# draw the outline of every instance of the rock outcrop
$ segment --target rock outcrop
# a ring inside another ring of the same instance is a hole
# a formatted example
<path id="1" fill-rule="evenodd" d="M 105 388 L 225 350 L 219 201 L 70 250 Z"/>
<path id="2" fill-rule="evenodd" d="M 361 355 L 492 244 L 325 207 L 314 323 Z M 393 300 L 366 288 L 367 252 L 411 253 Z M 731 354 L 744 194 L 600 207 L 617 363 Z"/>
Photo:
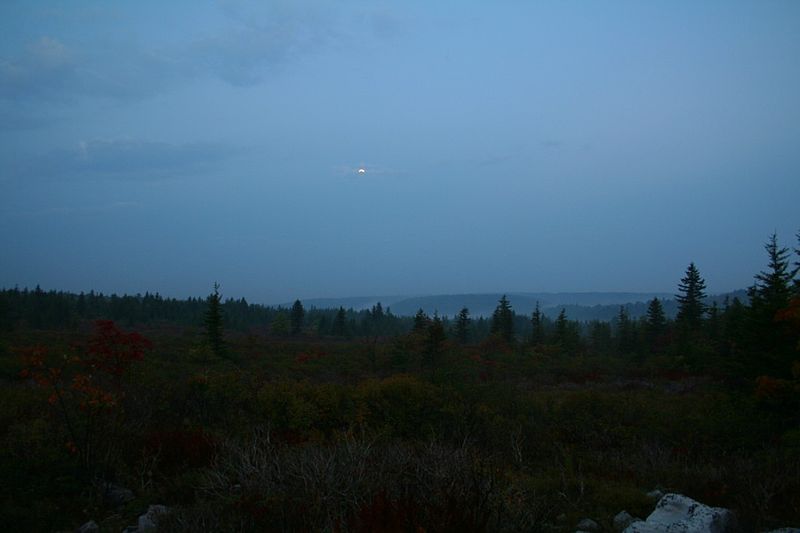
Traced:
<path id="1" fill-rule="evenodd" d="M 136 526 L 129 526 L 121 533 L 154 533 L 158 531 L 159 519 L 170 511 L 169 508 L 163 505 L 149 505 L 147 512 L 139 516 Z"/>
<path id="2" fill-rule="evenodd" d="M 79 527 L 74 531 L 77 533 L 99 533 L 99 526 L 94 520 L 90 520 Z"/>
<path id="3" fill-rule="evenodd" d="M 633 523 L 643 521 L 639 518 L 634 517 L 624 510 L 619 513 L 613 518 L 613 526 L 615 531 L 620 532 L 624 530 Z"/>
<path id="4" fill-rule="evenodd" d="M 600 531 L 600 527 L 597 522 L 589 518 L 583 518 L 576 526 L 577 531 L 592 532 L 596 532 Z"/>
<path id="5" fill-rule="evenodd" d="M 727 533 L 733 530 L 735 521 L 732 512 L 727 509 L 710 507 L 680 494 L 666 494 L 658 502 L 655 509 L 646 520 L 632 523 L 625 529 L 623 533 Z"/>

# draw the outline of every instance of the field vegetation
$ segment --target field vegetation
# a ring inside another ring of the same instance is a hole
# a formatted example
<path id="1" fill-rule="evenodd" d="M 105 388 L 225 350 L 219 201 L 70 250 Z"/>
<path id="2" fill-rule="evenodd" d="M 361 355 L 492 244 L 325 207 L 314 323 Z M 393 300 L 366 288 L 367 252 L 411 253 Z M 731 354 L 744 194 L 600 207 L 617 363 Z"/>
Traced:
<path id="1" fill-rule="evenodd" d="M 153 503 L 171 508 L 160 528 L 169 531 L 571 531 L 580 518 L 591 517 L 610 531 L 613 516 L 623 509 L 644 518 L 655 504 L 645 493 L 654 489 L 679 492 L 709 505 L 733 508 L 744 531 L 753 531 L 800 522 L 800 302 L 794 257 L 773 238 L 767 244 L 768 266 L 756 277 L 747 302 L 735 300 L 720 308 L 705 306 L 704 281 L 692 263 L 678 285 L 679 314 L 668 320 L 655 299 L 642 320 L 628 319 L 624 306 L 614 322 L 577 323 L 562 314 L 556 321 L 514 315 L 512 302 L 504 298 L 482 331 L 465 311 L 447 322 L 436 316 L 395 317 L 378 306 L 361 313 L 343 310 L 253 309 L 265 322 L 253 327 L 246 302 L 221 302 L 217 288 L 205 302 L 174 302 L 176 317 L 191 307 L 195 321 L 142 316 L 143 296 L 128 311 L 95 316 L 87 296 L 13 289 L 1 292 L 0 392 L 0 515 L 18 531 L 67 531 L 92 518 L 105 530 L 120 531 Z"/>

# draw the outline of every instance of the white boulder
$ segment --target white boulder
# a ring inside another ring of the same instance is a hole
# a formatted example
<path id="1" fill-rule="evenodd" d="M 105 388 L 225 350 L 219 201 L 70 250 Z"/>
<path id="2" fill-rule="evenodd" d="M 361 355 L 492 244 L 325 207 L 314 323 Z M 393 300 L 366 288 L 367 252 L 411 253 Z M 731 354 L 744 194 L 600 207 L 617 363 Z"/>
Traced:
<path id="1" fill-rule="evenodd" d="M 726 533 L 732 530 L 734 526 L 734 517 L 730 510 L 719 508 L 712 508 L 680 494 L 666 494 L 658 502 L 655 509 L 644 522 L 634 522 L 625 529 L 623 533 Z"/>

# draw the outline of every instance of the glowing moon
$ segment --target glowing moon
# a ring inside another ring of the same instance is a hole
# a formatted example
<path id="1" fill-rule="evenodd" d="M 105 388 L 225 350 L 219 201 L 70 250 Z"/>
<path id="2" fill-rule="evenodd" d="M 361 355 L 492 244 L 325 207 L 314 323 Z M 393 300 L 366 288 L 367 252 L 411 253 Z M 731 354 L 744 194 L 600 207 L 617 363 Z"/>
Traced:
<path id="1" fill-rule="evenodd" d="M 359 168 L 357 171 L 358 174 L 362 175 L 366 173 L 366 169 L 364 168 Z"/>

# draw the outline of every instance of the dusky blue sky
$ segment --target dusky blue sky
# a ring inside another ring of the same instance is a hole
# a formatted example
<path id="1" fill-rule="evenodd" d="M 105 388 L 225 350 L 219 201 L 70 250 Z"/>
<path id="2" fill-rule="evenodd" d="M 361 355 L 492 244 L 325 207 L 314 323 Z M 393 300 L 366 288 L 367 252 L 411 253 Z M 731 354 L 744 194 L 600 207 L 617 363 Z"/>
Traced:
<path id="1" fill-rule="evenodd" d="M 509 291 L 673 291 L 687 264 L 695 260 L 712 293 L 744 288 L 766 263 L 762 245 L 774 230 L 784 245 L 795 245 L 800 215 L 800 1 L 531 2 L 227 1 L 50 2 L 5 0 L 0 8 L 0 286 L 35 286 L 76 291 L 158 292 L 173 296 L 204 295 L 218 279 L 225 295 L 266 303 L 309 297 Z"/>

